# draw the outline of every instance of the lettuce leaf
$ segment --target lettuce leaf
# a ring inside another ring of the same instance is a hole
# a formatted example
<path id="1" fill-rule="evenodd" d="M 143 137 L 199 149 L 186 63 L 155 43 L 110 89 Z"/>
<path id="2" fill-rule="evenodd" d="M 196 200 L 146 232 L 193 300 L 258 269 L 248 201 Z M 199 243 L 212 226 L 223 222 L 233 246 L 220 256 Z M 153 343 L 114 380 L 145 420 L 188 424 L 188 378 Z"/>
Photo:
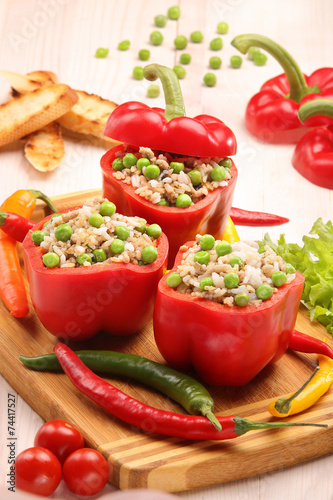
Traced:
<path id="1" fill-rule="evenodd" d="M 286 242 L 285 235 L 282 234 L 275 245 L 267 232 L 265 235 L 263 241 L 258 241 L 259 247 L 262 248 L 266 245 L 270 247 L 287 262 L 294 266 L 294 268 L 303 274 L 305 278 L 305 283 L 302 297 L 302 301 L 309 311 L 311 320 L 317 320 L 324 325 L 329 333 L 333 334 L 333 226 L 331 221 L 327 221 L 326 225 L 320 217 L 314 224 L 309 234 L 302 237 L 303 246 L 296 244 Z"/>

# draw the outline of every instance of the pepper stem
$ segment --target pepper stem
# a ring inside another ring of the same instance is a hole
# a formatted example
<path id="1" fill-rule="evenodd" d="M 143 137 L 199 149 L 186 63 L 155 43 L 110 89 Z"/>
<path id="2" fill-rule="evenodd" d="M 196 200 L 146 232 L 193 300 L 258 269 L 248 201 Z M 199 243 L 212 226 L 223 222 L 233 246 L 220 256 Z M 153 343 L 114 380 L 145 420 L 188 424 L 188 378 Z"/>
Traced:
<path id="1" fill-rule="evenodd" d="M 328 425 L 324 424 L 308 423 L 301 423 L 279 422 L 261 422 L 251 421 L 241 417 L 234 417 L 235 426 L 234 431 L 238 436 L 240 436 L 251 430 L 269 429 L 286 427 L 301 426 L 311 426 L 328 428 Z"/>
<path id="2" fill-rule="evenodd" d="M 269 53 L 279 62 L 283 69 L 289 84 L 290 92 L 288 98 L 298 103 L 306 95 L 310 93 L 320 93 L 320 89 L 316 86 L 312 87 L 308 87 L 303 73 L 298 65 L 291 55 L 281 46 L 267 37 L 255 34 L 246 34 L 237 36 L 232 40 L 231 44 L 242 53 L 246 54 L 250 47 L 257 47 L 261 48 Z"/>
<path id="3" fill-rule="evenodd" d="M 5 221 L 8 216 L 8 213 L 4 211 L 1 211 L 0 214 L 0 227 L 5 224 Z"/>
<path id="4" fill-rule="evenodd" d="M 303 122 L 308 118 L 319 115 L 324 115 L 333 118 L 333 101 L 326 99 L 316 99 L 303 104 L 299 109 L 299 119 Z"/>
<path id="5" fill-rule="evenodd" d="M 145 78 L 150 81 L 154 81 L 159 78 L 160 78 L 163 88 L 166 106 L 164 115 L 167 121 L 170 121 L 172 118 L 180 116 L 185 116 L 185 109 L 181 90 L 178 78 L 173 70 L 167 67 L 157 64 L 151 64 L 144 67 L 143 72 Z"/>
<path id="6" fill-rule="evenodd" d="M 57 212 L 57 209 L 49 197 L 40 191 L 31 189 L 28 190 L 33 194 L 36 199 L 40 199 L 44 201 L 46 205 L 50 208 L 52 212 Z"/>
<path id="7" fill-rule="evenodd" d="M 274 406 L 277 411 L 281 414 L 287 414 L 290 410 L 291 406 L 291 402 L 305 389 L 317 372 L 320 368 L 321 367 L 317 366 L 308 379 L 296 392 L 289 397 L 287 398 L 280 398 L 275 402 Z"/>
<path id="8" fill-rule="evenodd" d="M 202 406 L 200 409 L 201 414 L 207 418 L 214 426 L 216 430 L 220 431 L 222 430 L 222 426 L 214 414 L 211 410 L 211 409 L 207 404 L 206 406 Z"/>

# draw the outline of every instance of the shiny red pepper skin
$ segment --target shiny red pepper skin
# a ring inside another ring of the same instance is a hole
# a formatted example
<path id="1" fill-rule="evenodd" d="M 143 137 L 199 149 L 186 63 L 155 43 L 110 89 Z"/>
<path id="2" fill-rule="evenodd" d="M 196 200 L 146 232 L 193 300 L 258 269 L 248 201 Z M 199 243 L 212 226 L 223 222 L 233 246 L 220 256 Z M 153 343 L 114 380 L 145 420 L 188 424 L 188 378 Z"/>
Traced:
<path id="1" fill-rule="evenodd" d="M 0 212 L 0 226 L 1 230 L 18 242 L 22 242 L 29 230 L 35 226 L 34 222 L 18 214 L 9 212 Z"/>
<path id="2" fill-rule="evenodd" d="M 33 243 L 29 232 L 23 242 L 25 268 L 30 287 L 30 293 L 34 308 L 41 322 L 53 335 L 74 341 L 81 341 L 92 337 L 101 330 L 105 331 L 114 335 L 124 336 L 136 333 L 145 326 L 152 317 L 158 281 L 165 271 L 168 251 L 168 245 L 167 238 L 163 233 L 157 241 L 158 257 L 154 263 L 143 266 L 131 264 L 116 263 L 86 267 L 72 268 L 46 268 L 42 262 L 43 249 Z M 34 226 L 36 230 L 42 228 L 49 217 Z"/>
<path id="3" fill-rule="evenodd" d="M 112 162 L 117 152 L 124 150 L 124 146 L 117 146 L 106 153 L 101 160 L 103 175 L 103 196 L 115 203 L 119 211 L 126 215 L 136 215 L 144 218 L 149 222 L 159 224 L 168 238 L 169 244 L 169 264 L 173 263 L 180 246 L 187 240 L 195 238 L 196 233 L 208 233 L 217 238 L 221 237 L 225 228 L 231 206 L 237 178 L 237 170 L 233 163 L 231 170 L 232 177 L 227 186 L 218 188 L 211 192 L 201 200 L 187 208 L 169 207 L 155 205 L 135 193 L 135 188 L 117 179 L 113 176 Z"/>
<path id="4" fill-rule="evenodd" d="M 275 226 L 284 224 L 290 221 L 288 218 L 283 217 L 273 214 L 264 212 L 250 211 L 233 207 L 231 207 L 229 214 L 232 220 L 235 225 L 250 226 L 254 227 Z"/>
<path id="5" fill-rule="evenodd" d="M 290 284 L 280 287 L 272 298 L 257 307 L 230 307 L 200 298 L 194 298 L 189 295 L 180 293 L 166 285 L 166 275 L 161 279 L 158 288 L 153 321 L 156 344 L 162 355 L 168 363 L 180 370 L 194 369 L 203 381 L 211 385 L 222 386 L 240 386 L 250 381 L 268 364 L 276 362 L 286 351 L 293 333 L 305 278 L 297 272 L 296 277 Z M 173 271 L 181 261 L 184 251 L 180 251 L 177 256 Z M 320 352 L 320 341 L 318 341 L 314 352 Z M 186 243 L 189 247 L 193 242 Z M 298 342 L 300 348 L 303 342 Z"/>

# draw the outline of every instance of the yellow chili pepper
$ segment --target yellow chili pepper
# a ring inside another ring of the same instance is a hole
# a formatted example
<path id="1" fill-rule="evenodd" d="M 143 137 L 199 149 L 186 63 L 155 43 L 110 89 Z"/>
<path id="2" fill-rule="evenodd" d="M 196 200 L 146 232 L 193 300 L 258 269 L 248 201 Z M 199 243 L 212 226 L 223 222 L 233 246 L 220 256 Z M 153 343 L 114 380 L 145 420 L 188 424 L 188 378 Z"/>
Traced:
<path id="1" fill-rule="evenodd" d="M 224 240 L 232 244 L 240 240 L 234 224 L 230 216 L 228 218 L 226 227 L 222 237 L 222 240 Z"/>
<path id="2" fill-rule="evenodd" d="M 303 386 L 293 394 L 286 397 L 277 399 L 269 404 L 268 409 L 269 413 L 274 416 L 283 418 L 303 411 L 312 406 L 323 395 L 328 391 L 333 381 L 333 359 L 323 355 L 318 355 L 319 366 L 317 366 L 315 370 Z"/>

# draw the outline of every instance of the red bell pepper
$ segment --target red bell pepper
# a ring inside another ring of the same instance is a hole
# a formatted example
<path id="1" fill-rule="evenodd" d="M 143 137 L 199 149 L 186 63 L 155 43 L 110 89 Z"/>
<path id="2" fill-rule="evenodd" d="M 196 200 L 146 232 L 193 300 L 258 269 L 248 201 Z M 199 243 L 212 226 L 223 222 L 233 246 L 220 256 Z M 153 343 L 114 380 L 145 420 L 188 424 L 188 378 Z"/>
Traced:
<path id="1" fill-rule="evenodd" d="M 308 352 L 311 344 L 311 352 L 324 353 L 333 358 L 333 350 L 323 342 L 311 338 L 313 342 L 309 345 L 309 337 L 294 330 L 295 323 L 304 283 L 304 276 L 296 271 L 296 277 L 291 283 L 278 288 L 271 298 L 258 306 L 232 307 L 179 292 L 166 284 L 166 275 L 159 283 L 153 318 L 156 345 L 168 363 L 181 370 L 194 369 L 205 383 L 218 386 L 226 385 L 237 386 L 245 384 L 254 378 L 266 365 L 276 362 L 286 351 L 289 345 Z M 175 272 L 183 257 L 185 250 L 178 253 L 173 270 Z M 194 242 L 187 242 L 186 246 L 192 246 Z"/>
<path id="2" fill-rule="evenodd" d="M 298 172 L 312 183 L 325 188 L 333 189 L 333 125 L 329 125 L 327 128 L 319 127 L 309 131 L 301 138 L 295 149 L 292 159 L 292 163 L 294 167 Z M 333 101 L 323 99 L 312 101 L 302 105 L 299 110 L 299 116 L 302 122 L 310 117 L 320 115 L 325 115 L 333 118 Z"/>
<path id="3" fill-rule="evenodd" d="M 92 337 L 101 330 L 120 336 L 130 335 L 142 329 L 152 317 L 158 281 L 165 272 L 168 249 L 167 237 L 162 233 L 157 240 L 158 258 L 154 263 L 141 266 L 128 263 L 113 263 L 74 268 L 48 268 L 42 263 L 43 248 L 34 244 L 29 231 L 23 242 L 25 268 L 30 287 L 30 294 L 36 313 L 46 329 L 56 336 L 75 341 L 85 340 Z M 41 229 L 49 217 L 35 225 L 35 230 Z"/>
<path id="4" fill-rule="evenodd" d="M 298 113 L 299 107 L 304 103 L 310 100 L 324 98 L 333 100 L 333 68 L 320 68 L 308 76 L 304 75 L 296 62 L 286 50 L 276 43 L 266 37 L 254 34 L 246 34 L 235 37 L 231 43 L 242 53 L 246 54 L 250 47 L 259 47 L 270 53 L 282 66 L 284 73 L 269 80 L 263 84 L 259 92 L 250 99 L 246 111 L 246 126 L 249 132 L 264 142 L 275 143 L 296 143 L 310 128 L 332 123 L 332 119 L 321 115 L 306 119 L 304 123 L 299 122 Z"/>

